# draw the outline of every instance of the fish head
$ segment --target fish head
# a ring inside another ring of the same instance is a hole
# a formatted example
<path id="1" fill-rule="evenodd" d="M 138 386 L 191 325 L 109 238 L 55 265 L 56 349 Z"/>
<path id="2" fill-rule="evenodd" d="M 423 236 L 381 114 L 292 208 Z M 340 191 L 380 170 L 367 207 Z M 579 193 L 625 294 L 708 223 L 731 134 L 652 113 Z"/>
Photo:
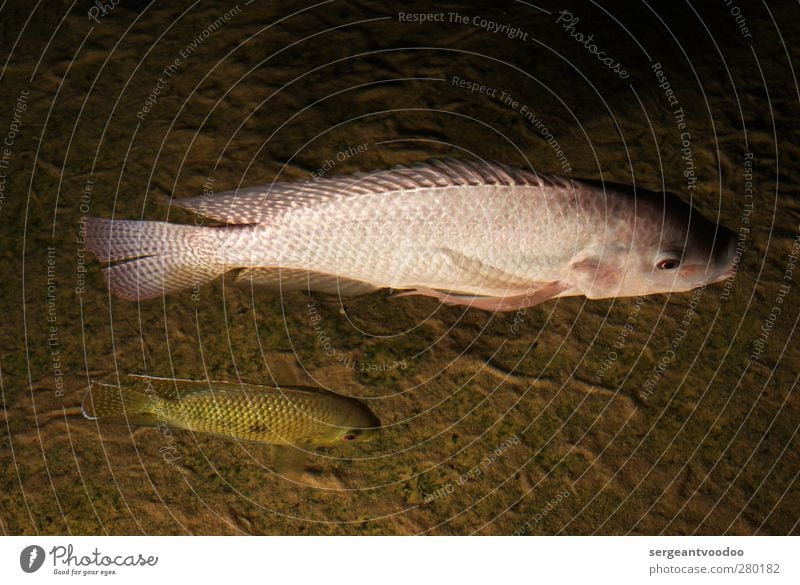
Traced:
<path id="1" fill-rule="evenodd" d="M 335 439 L 335 444 L 340 444 L 365 443 L 374 439 L 378 435 L 379 427 L 370 427 L 368 428 L 346 428 L 341 431 Z"/>
<path id="2" fill-rule="evenodd" d="M 602 245 L 596 245 L 570 266 L 580 289 L 589 299 L 638 296 L 651 294 L 684 292 L 729 278 L 734 272 L 736 249 L 736 236 L 732 231 L 705 218 L 674 194 L 638 193 L 634 210 L 609 219 Z"/>
<path id="3" fill-rule="evenodd" d="M 737 239 L 735 233 L 723 226 L 713 223 L 673 195 L 670 203 L 666 208 L 664 227 L 657 242 L 651 242 L 650 247 L 642 250 L 644 257 L 649 260 L 649 294 L 660 293 L 685 292 L 727 279 L 733 275 L 736 259 L 736 247 Z"/>
<path id="4" fill-rule="evenodd" d="M 330 432 L 322 439 L 318 443 L 325 446 L 337 446 L 369 442 L 377 436 L 381 427 L 380 419 L 363 403 L 353 398 L 347 398 L 347 408 L 341 409 L 341 416 L 338 423 L 330 428 Z"/>

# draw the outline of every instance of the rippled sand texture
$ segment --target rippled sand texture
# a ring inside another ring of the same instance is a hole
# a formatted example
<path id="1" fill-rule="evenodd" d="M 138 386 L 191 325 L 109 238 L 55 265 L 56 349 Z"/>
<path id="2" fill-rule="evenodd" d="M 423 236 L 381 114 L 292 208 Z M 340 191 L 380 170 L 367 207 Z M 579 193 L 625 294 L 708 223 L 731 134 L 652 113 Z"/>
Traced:
<path id="1" fill-rule="evenodd" d="M 488 8 L 454 4 L 438 9 L 444 22 L 401 22 L 391 3 L 335 1 L 327 4 L 170 4 L 139 12 L 119 6 L 91 21 L 87 1 L 65 14 L 65 4 L 42 5 L 31 17 L 27 2 L 5 3 L 0 16 L 2 68 L 0 242 L 3 283 L 0 527 L 6 534 L 593 534 L 785 534 L 798 532 L 798 344 L 793 336 L 799 315 L 800 271 L 789 260 L 800 229 L 796 76 L 788 42 L 800 33 L 797 4 L 741 5 L 746 34 L 723 2 L 703 8 L 592 7 L 555 4 L 494 3 Z M 522 166 L 675 191 L 705 215 L 741 233 L 741 265 L 732 283 L 689 294 L 594 302 L 577 298 L 548 303 L 519 315 L 443 307 L 427 298 L 390 299 L 387 291 L 348 300 L 235 289 L 220 283 L 139 305 L 109 298 L 96 261 L 82 257 L 81 216 L 193 220 L 193 215 L 168 208 L 169 198 L 316 174 L 347 173 L 444 156 L 484 157 Z M 296 454 L 206 436 L 97 425 L 80 417 L 79 407 L 88 379 L 112 380 L 129 373 L 263 383 L 293 379 L 365 398 L 387 427 L 380 438 L 355 450 L 316 450 L 299 469 Z M 404 12 L 431 11 L 408 3 Z"/>

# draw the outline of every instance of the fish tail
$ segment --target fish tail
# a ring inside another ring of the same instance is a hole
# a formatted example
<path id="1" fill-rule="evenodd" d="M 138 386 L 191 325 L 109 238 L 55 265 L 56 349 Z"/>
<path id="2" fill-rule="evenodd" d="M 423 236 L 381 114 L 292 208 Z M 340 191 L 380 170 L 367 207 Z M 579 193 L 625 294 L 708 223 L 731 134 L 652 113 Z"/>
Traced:
<path id="1" fill-rule="evenodd" d="M 207 236 L 212 228 L 150 221 L 112 220 L 89 217 L 86 242 L 87 249 L 102 261 L 123 262 L 104 268 L 104 275 L 112 293 L 127 300 L 141 300 L 159 297 L 164 294 L 187 288 L 195 288 L 223 274 L 227 270 Z"/>
<path id="2" fill-rule="evenodd" d="M 84 397 L 82 404 L 82 415 L 89 420 L 106 419 L 128 420 L 137 424 L 146 424 L 149 419 L 156 418 L 152 410 L 156 399 L 144 392 L 132 388 L 109 385 L 93 381 Z"/>

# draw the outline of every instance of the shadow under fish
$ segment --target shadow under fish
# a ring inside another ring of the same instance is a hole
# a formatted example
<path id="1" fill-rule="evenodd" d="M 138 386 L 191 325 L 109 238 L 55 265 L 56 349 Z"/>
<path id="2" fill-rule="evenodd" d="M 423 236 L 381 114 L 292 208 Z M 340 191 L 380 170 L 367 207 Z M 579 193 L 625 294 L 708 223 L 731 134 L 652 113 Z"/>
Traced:
<path id="1" fill-rule="evenodd" d="M 224 382 L 186 380 L 135 375 L 128 375 L 128 385 L 120 386 L 92 382 L 83 400 L 82 413 L 88 419 L 115 423 L 201 432 L 234 439 L 302 448 L 320 446 L 326 447 L 370 441 L 380 429 L 380 421 L 362 401 L 322 389 L 298 386 L 274 387 Z"/>

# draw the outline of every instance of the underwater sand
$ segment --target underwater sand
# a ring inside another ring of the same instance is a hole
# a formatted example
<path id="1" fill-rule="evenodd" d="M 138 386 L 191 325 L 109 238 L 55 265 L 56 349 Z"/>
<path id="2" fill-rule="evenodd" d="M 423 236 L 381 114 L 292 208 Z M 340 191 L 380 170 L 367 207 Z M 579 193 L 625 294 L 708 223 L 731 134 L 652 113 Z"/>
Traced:
<path id="1" fill-rule="evenodd" d="M 89 21 L 90 2 L 31 7 L 17 0 L 0 9 L 2 56 L 0 135 L 12 142 L 0 147 L 0 269 L 3 275 L 0 338 L 0 531 L 11 534 L 798 534 L 798 396 L 800 268 L 790 266 L 800 227 L 797 48 L 789 42 L 800 34 L 797 4 L 741 5 L 749 38 L 722 1 L 703 8 L 612 4 L 494 3 L 403 4 L 403 13 L 442 13 L 445 22 L 400 22 L 395 4 L 376 2 L 286 3 L 129 5 Z M 427 298 L 391 299 L 388 290 L 349 299 L 233 288 L 223 281 L 140 305 L 109 297 L 97 262 L 82 251 L 82 216 L 194 221 L 192 214 L 168 208 L 169 199 L 285 179 L 368 170 L 446 156 L 478 156 L 521 166 L 675 192 L 701 213 L 741 234 L 741 261 L 734 280 L 691 293 L 599 302 L 572 297 L 507 315 L 443 306 Z M 268 384 L 293 380 L 364 398 L 387 427 L 379 438 L 356 449 L 314 449 L 299 469 L 277 447 L 155 429 L 99 425 L 80 416 L 80 402 L 91 378 L 113 382 L 130 373 Z M 623 79 L 570 34 L 588 35 L 628 73 Z M 562 9 L 580 18 L 571 31 L 556 21 Z M 518 28 L 515 38 L 488 30 L 491 22 Z M 466 90 L 454 77 L 487 86 L 485 92 Z"/>

